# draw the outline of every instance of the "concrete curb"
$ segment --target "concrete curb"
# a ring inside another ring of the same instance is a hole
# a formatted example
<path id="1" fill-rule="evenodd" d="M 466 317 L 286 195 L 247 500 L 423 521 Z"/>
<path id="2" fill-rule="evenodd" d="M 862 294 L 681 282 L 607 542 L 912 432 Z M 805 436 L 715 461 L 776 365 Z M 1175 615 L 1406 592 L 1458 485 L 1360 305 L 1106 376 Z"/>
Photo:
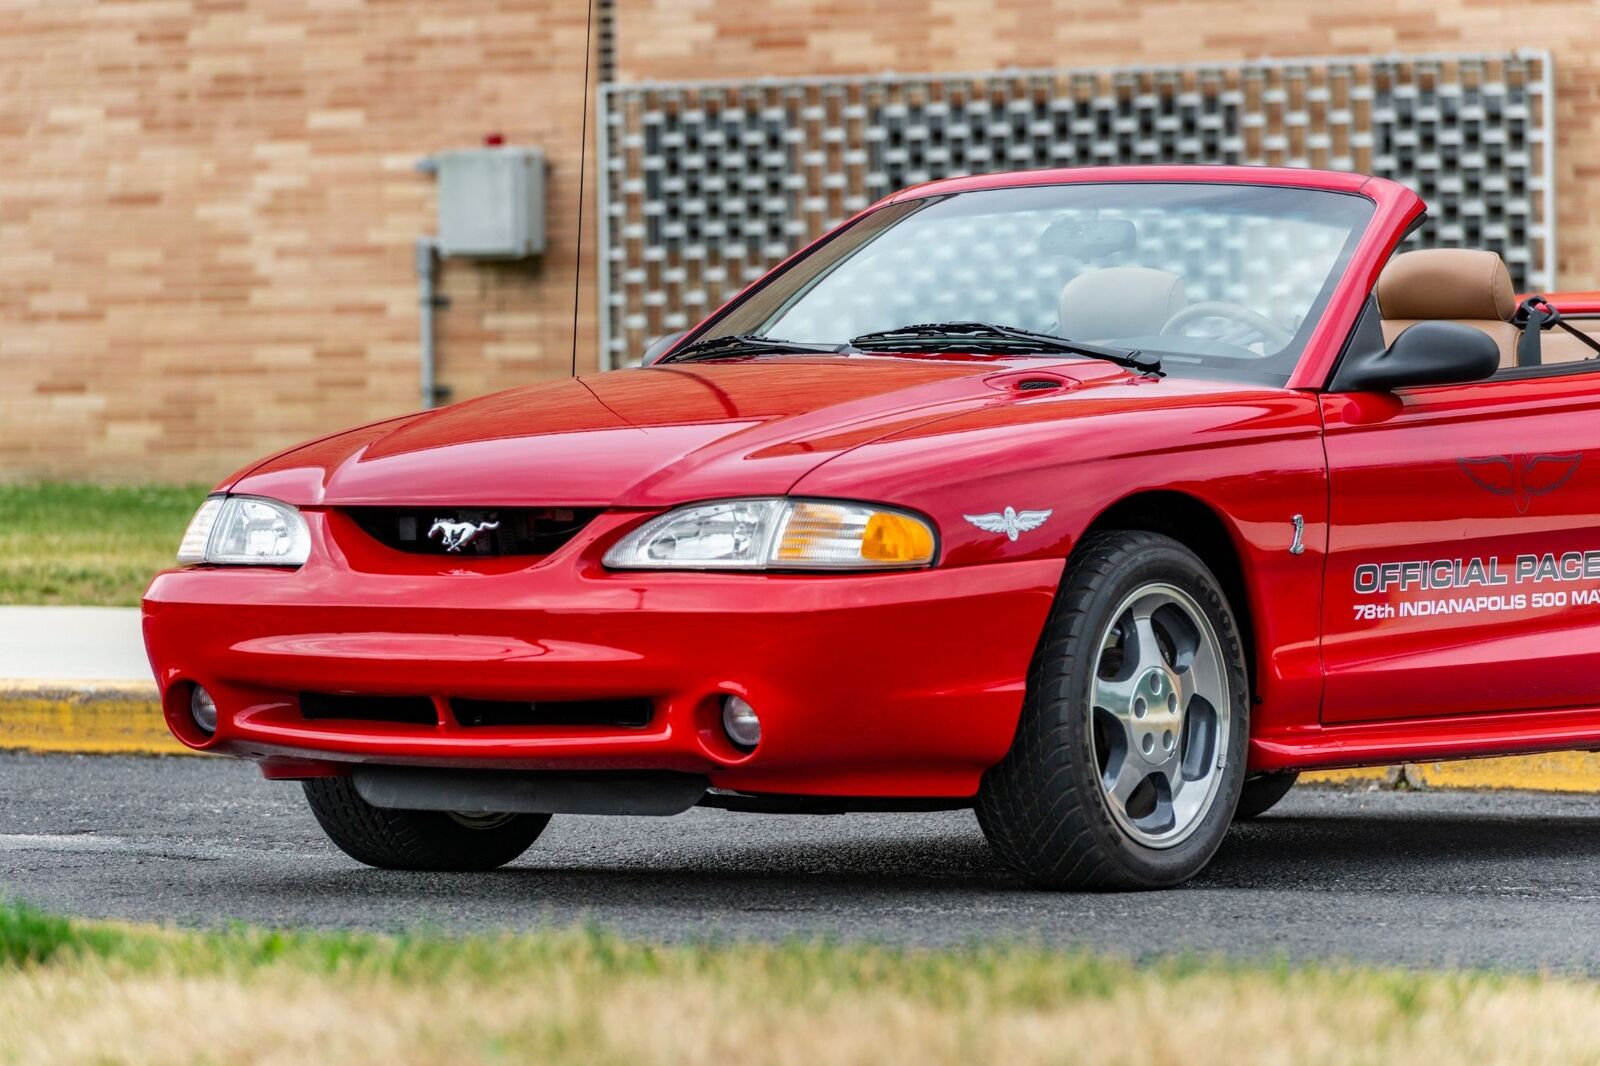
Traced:
<path id="1" fill-rule="evenodd" d="M 172 737 L 165 724 L 155 682 L 0 681 L 0 750 L 22 750 L 46 753 L 111 754 L 195 754 Z"/>
<path id="2" fill-rule="evenodd" d="M 154 682 L 0 681 L 0 750 L 22 750 L 43 753 L 167 755 L 196 755 L 170 735 L 164 720 Z M 1310 783 L 1387 787 L 1524 790 L 1558 792 L 1600 793 L 1600 753 L 1562 752 L 1547 754 L 1308 773 L 1302 779 Z"/>

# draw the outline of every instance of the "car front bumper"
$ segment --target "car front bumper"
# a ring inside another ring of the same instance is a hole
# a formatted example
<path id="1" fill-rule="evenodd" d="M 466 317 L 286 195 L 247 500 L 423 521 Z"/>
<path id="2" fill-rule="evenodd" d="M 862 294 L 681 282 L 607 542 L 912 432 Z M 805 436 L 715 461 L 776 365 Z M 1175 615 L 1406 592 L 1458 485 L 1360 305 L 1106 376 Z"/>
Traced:
<path id="1" fill-rule="evenodd" d="M 535 565 L 436 558 L 355 559 L 323 547 L 301 569 L 193 568 L 157 576 L 144 599 L 144 631 L 169 727 L 190 748 L 261 760 L 268 776 L 290 777 L 342 772 L 354 763 L 537 770 L 672 770 L 706 775 L 715 788 L 747 792 L 841 796 L 956 797 L 973 795 L 982 772 L 1004 755 L 1014 733 L 1029 663 L 1062 575 L 1060 559 L 908 572 L 846 575 L 607 572 L 582 545 L 570 545 Z M 655 708 L 647 726 L 463 725 L 450 703 L 462 699 L 521 701 L 648 699 Z M 378 697 L 427 697 L 438 713 L 432 723 L 312 719 L 301 714 L 300 695 L 307 692 Z M 746 698 L 760 715 L 762 734 L 755 751 L 742 751 L 722 733 L 720 700 L 730 693 Z M 205 686 L 220 708 L 217 732 L 205 737 L 189 714 L 193 685 Z M 608 514 L 583 539 L 591 545 L 628 520 Z M 325 515 L 307 511 L 317 543 L 328 545 Z"/>

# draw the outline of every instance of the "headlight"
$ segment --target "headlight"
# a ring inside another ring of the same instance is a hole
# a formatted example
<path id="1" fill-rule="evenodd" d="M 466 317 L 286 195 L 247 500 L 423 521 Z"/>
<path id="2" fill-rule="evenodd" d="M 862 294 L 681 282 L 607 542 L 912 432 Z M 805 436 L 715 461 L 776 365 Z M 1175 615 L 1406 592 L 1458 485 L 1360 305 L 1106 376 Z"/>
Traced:
<path id="1" fill-rule="evenodd" d="M 303 565 L 309 557 L 310 539 L 308 527 L 297 509 L 287 504 L 259 497 L 239 496 L 211 496 L 204 502 L 191 521 L 178 550 L 178 561 L 184 563 L 295 566 Z"/>
<path id="2" fill-rule="evenodd" d="M 905 512 L 866 504 L 774 498 L 753 498 L 694 505 L 677 509 L 652 519 L 619 541 L 604 557 L 606 567 L 618 569 L 878 569 L 917 567 L 932 564 L 936 543 L 933 529 L 925 520 Z"/>

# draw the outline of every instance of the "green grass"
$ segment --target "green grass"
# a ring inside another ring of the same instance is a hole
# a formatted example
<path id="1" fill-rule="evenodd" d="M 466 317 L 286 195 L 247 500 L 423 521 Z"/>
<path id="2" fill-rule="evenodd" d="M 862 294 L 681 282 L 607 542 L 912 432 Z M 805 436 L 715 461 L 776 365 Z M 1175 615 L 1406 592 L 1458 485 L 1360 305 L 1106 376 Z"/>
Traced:
<path id="1" fill-rule="evenodd" d="M 1600 1063 L 1600 985 L 1579 978 L 1238 962 L 1183 957 L 1151 963 L 1022 945 L 925 950 L 823 942 L 643 944 L 591 929 L 554 929 L 519 935 L 453 937 L 427 932 L 393 936 L 239 928 L 206 933 L 66 920 L 0 902 L 0 1062 L 195 1063 L 334 1061 L 352 1064 L 522 1062 L 626 1063 L 632 1066 L 703 1061 L 788 1064 L 1095 1063 L 1182 1062 L 1186 1065 L 1392 1063 L 1425 1057 L 1451 1063 Z"/>
<path id="2" fill-rule="evenodd" d="M 174 565 L 174 553 L 186 524 L 208 490 L 201 486 L 139 486 L 117 487 L 72 483 L 0 484 L 0 604 L 39 604 L 135 606 L 154 572 Z"/>

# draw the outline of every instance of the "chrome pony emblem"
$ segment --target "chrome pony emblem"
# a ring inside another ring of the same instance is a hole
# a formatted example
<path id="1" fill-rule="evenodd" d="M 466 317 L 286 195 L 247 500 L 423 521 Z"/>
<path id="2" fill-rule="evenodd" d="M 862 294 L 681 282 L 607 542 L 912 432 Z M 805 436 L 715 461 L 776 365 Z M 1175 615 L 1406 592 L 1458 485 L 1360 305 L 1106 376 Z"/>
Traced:
<path id="1" fill-rule="evenodd" d="M 447 552 L 457 553 L 470 544 L 482 533 L 500 528 L 498 521 L 477 523 L 452 521 L 442 518 L 436 518 L 428 534 L 428 539 L 440 538 Z"/>
<path id="2" fill-rule="evenodd" d="M 986 532 L 1005 534 L 1010 541 L 1016 542 L 1020 534 L 1039 528 L 1053 513 L 1053 509 L 1017 511 L 1008 505 L 1002 513 L 992 513 L 976 515 L 962 515 L 965 519 L 978 528 Z"/>

